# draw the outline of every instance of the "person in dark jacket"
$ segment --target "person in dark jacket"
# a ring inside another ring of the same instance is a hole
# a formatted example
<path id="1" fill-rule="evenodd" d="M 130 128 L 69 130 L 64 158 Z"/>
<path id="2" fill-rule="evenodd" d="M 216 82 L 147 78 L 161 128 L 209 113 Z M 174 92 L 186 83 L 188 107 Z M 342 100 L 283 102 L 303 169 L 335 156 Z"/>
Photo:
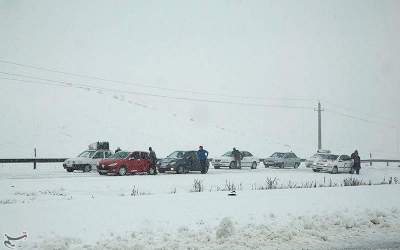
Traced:
<path id="1" fill-rule="evenodd" d="M 152 147 L 149 147 L 149 155 L 151 163 L 151 168 L 155 169 L 154 170 L 154 174 L 158 173 L 157 172 L 156 163 L 157 165 L 157 159 L 156 154 L 153 150 Z"/>
<path id="2" fill-rule="evenodd" d="M 199 150 L 197 152 L 197 156 L 200 162 L 201 170 L 202 168 L 202 173 L 205 173 L 206 171 L 208 154 L 208 151 L 203 149 L 203 146 L 199 146 Z"/>
<path id="3" fill-rule="evenodd" d="M 237 168 L 241 169 L 241 162 L 242 156 L 240 151 L 235 148 L 234 147 L 232 152 L 235 162 L 235 168 Z"/>
<path id="4" fill-rule="evenodd" d="M 356 174 L 359 174 L 360 168 L 361 168 L 360 157 L 359 157 L 357 149 L 356 151 L 355 149 L 354 153 L 351 154 L 351 159 L 352 157 L 353 161 L 352 173 L 356 172 Z"/>

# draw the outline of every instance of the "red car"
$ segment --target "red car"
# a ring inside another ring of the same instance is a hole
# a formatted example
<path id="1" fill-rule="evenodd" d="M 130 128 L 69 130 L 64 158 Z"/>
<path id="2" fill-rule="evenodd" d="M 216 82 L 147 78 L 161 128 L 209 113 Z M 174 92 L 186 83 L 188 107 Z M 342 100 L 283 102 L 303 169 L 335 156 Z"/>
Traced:
<path id="1" fill-rule="evenodd" d="M 143 173 L 154 174 L 158 173 L 154 170 L 156 169 L 151 168 L 151 163 L 148 151 L 146 152 L 136 151 L 132 152 L 124 151 L 120 151 L 108 158 L 100 161 L 97 165 L 97 170 L 100 175 L 113 174 L 117 174 L 122 176 L 128 174 Z"/>

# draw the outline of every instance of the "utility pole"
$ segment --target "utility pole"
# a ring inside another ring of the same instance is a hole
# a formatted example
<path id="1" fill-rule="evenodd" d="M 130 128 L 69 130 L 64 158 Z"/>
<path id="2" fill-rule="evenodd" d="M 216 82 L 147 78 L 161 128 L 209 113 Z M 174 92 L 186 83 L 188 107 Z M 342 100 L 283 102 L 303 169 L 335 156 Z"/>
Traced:
<path id="1" fill-rule="evenodd" d="M 322 149 L 322 145 L 321 132 L 321 112 L 325 110 L 321 108 L 321 104 L 322 103 L 318 102 L 318 108 L 313 110 L 318 112 L 318 150 Z"/>

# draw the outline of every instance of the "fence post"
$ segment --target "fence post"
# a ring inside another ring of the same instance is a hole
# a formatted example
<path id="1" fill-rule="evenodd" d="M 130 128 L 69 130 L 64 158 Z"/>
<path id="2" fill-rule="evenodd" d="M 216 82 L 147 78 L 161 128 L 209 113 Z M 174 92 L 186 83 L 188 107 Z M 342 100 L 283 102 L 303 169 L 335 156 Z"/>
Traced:
<path id="1" fill-rule="evenodd" d="M 370 159 L 372 159 L 372 153 L 370 153 Z M 372 166 L 372 161 L 370 161 L 370 166 Z"/>
<path id="2" fill-rule="evenodd" d="M 34 158 L 33 165 L 34 163 L 33 169 L 36 169 L 36 148 L 34 148 Z"/>

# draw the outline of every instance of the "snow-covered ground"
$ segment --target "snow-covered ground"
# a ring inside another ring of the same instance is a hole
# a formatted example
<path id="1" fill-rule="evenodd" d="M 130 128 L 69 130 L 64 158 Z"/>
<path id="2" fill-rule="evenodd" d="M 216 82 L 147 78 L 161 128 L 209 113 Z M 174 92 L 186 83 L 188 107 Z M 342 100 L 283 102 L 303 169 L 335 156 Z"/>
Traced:
<path id="1" fill-rule="evenodd" d="M 241 170 L 211 169 L 207 175 L 194 173 L 185 175 L 165 174 L 154 176 L 100 176 L 96 173 L 66 172 L 57 164 L 40 164 L 35 172 L 30 164 L 0 165 L 0 211 L 1 217 L 0 232 L 12 236 L 18 236 L 25 232 L 29 235 L 26 240 L 14 241 L 19 247 L 30 249 L 257 249 L 322 249 L 326 248 L 375 249 L 400 249 L 400 185 L 395 185 L 400 179 L 400 167 L 377 165 L 371 167 L 364 165 L 359 176 L 344 174 L 335 175 L 315 173 L 310 169 L 266 169 L 260 164 L 256 170 L 245 168 Z M 393 183 L 384 185 L 342 186 L 350 178 L 369 184 Z M 203 192 L 193 192 L 195 180 L 200 181 Z M 234 186 L 237 191 L 237 196 L 228 196 L 228 190 Z"/>

